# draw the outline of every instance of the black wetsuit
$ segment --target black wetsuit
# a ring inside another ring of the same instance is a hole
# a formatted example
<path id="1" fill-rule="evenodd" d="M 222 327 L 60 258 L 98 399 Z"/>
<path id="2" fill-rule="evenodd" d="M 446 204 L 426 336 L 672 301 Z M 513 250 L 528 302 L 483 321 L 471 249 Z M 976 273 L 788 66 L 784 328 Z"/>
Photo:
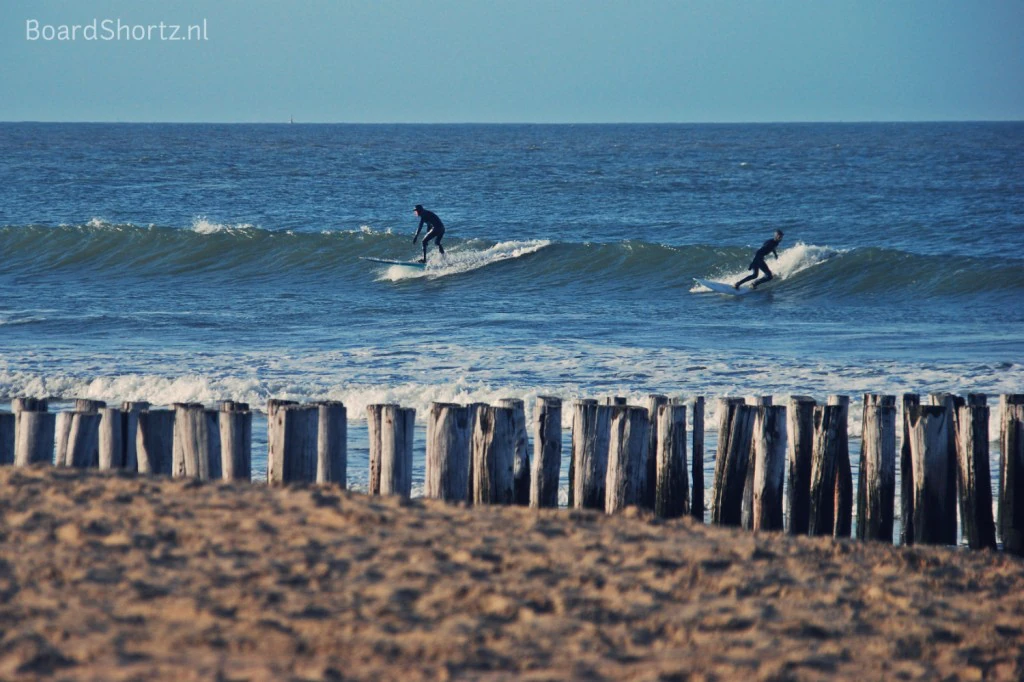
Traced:
<path id="1" fill-rule="evenodd" d="M 757 251 L 749 267 L 752 273 L 734 285 L 737 288 L 747 281 L 757 279 L 759 272 L 763 272 L 765 277 L 754 282 L 753 287 L 755 288 L 761 284 L 771 280 L 773 276 L 765 261 L 765 257 L 769 254 L 774 254 L 778 259 L 777 248 L 780 241 L 773 238 L 766 241 Z"/>
<path id="2" fill-rule="evenodd" d="M 445 232 L 445 228 L 439 217 L 434 213 L 425 209 L 419 209 L 418 213 L 420 218 L 420 222 L 413 243 L 415 243 L 424 225 L 428 224 L 428 229 L 424 237 L 422 244 L 424 262 L 426 258 L 428 244 L 432 239 L 435 240 L 439 251 L 442 255 L 445 253 L 441 241 Z"/>

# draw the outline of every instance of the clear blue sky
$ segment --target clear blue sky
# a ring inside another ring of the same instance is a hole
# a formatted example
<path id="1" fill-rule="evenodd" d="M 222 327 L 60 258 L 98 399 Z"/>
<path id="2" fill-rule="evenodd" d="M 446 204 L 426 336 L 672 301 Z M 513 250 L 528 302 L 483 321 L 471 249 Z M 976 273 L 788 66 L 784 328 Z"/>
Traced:
<path id="1" fill-rule="evenodd" d="M 0 14 L 0 121 L 166 121 L 317 122 L 694 122 L 1024 119 L 1024 2 L 1015 0 L 592 0 L 226 0 L 211 2 L 80 0 L 75 2 L 2 0 Z M 159 30 L 147 41 L 51 41 L 26 39 L 29 19 L 43 26 L 86 24 L 119 19 L 126 25 L 182 25 L 206 23 L 208 41 L 159 41 Z"/>

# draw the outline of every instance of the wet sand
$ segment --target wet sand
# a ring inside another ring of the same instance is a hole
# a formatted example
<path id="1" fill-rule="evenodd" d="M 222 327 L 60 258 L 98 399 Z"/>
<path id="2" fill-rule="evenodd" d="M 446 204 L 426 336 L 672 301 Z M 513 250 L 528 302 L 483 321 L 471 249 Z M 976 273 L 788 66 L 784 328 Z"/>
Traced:
<path id="1" fill-rule="evenodd" d="M 341 679 L 633 680 L 866 679 L 1020 680 L 1024 675 L 1024 561 L 1000 554 L 758 534 L 699 525 L 687 519 L 662 523 L 632 509 L 620 516 L 513 508 L 462 508 L 433 501 L 374 498 L 330 488 L 203 483 L 64 470 L 3 468 L 0 479 L 0 679 L 332 680 Z"/>

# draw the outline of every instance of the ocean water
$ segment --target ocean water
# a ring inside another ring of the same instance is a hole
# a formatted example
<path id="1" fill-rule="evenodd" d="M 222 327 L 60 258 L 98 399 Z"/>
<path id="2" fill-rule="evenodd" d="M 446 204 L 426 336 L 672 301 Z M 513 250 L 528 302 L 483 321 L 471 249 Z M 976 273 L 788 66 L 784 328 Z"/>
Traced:
<path id="1" fill-rule="evenodd" d="M 709 399 L 729 395 L 849 394 L 855 398 L 850 431 L 858 435 L 861 392 L 1024 392 L 1024 123 L 734 125 L 154 125 L 4 123 L 0 131 L 0 398 L 26 394 L 154 402 L 241 400 L 260 406 L 269 398 L 344 400 L 349 409 L 352 483 L 365 486 L 365 405 L 391 400 L 424 412 L 430 401 L 491 401 L 504 397 L 625 395 L 635 402 L 650 392 Z M 734 281 L 743 275 L 753 252 L 777 228 L 786 232 L 771 286 L 740 299 L 707 293 L 692 278 Z M 445 260 L 433 254 L 427 270 L 369 264 L 361 256 L 413 260 L 417 202 L 437 212 L 447 225 Z M 265 422 L 256 422 L 256 478 L 265 472 Z M 422 481 L 422 445 L 418 444 L 416 482 Z"/>

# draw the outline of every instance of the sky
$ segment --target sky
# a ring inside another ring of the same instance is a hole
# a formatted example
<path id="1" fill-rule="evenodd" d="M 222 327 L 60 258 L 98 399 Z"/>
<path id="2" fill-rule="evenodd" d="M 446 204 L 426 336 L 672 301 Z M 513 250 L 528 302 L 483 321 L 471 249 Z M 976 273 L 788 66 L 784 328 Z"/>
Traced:
<path id="1" fill-rule="evenodd" d="M 53 1 L 3 0 L 0 10 L 0 121 L 281 122 L 518 122 L 541 123 L 1024 120 L 1024 2 L 1017 0 L 252 0 L 187 1 L 101 0 Z M 77 26 L 76 40 L 58 40 L 60 26 Z M 185 41 L 190 24 L 201 39 Z M 95 19 L 94 40 L 84 38 Z"/>

